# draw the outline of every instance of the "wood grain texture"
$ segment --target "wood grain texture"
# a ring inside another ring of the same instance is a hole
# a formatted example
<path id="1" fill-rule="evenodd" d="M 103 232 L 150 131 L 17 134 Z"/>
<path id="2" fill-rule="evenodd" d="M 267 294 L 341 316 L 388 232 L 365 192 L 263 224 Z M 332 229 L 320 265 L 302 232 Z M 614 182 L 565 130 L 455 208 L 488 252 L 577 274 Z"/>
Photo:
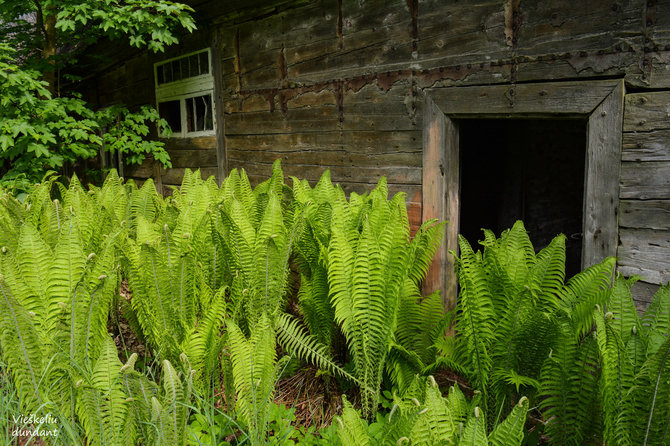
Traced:
<path id="1" fill-rule="evenodd" d="M 625 162 L 621 164 L 621 189 L 620 194 L 621 198 L 646 200 L 655 199 L 666 199 L 670 198 L 670 161 L 660 161 L 658 162 Z"/>
<path id="2" fill-rule="evenodd" d="M 586 82 L 578 81 L 531 84 L 507 85 L 480 87 L 463 87 L 444 89 L 431 89 L 430 93 L 435 102 L 439 104 L 443 112 L 454 118 L 471 118 L 475 115 L 487 116 L 508 114 L 512 117 L 564 115 L 573 115 L 577 116 L 590 114 L 613 89 L 618 85 L 621 81 L 604 81 Z"/>
<path id="3" fill-rule="evenodd" d="M 216 162 L 217 172 L 216 176 L 219 186 L 226 176 L 228 171 L 225 135 L 225 107 L 224 102 L 222 56 L 222 51 L 223 43 L 221 35 L 221 30 L 215 30 L 212 37 L 211 46 L 212 68 L 212 74 L 214 78 L 214 87 L 213 96 L 214 100 L 216 153 Z"/>
<path id="4" fill-rule="evenodd" d="M 599 262 L 606 257 L 616 255 L 618 230 L 617 221 L 619 201 L 619 179 L 618 175 L 621 155 L 624 90 L 623 81 L 619 81 L 616 87 L 589 116 L 587 127 L 587 148 L 585 190 L 583 218 L 584 224 L 584 235 L 582 249 L 582 267 L 587 267 Z"/>
<path id="5" fill-rule="evenodd" d="M 647 161 L 670 161 L 670 129 L 659 129 L 651 131 L 629 132 L 623 133 L 623 138 L 622 161 L 627 162 L 632 161 L 636 162 Z"/>
<path id="6" fill-rule="evenodd" d="M 670 230 L 670 197 L 664 200 L 620 200 L 620 213 L 619 224 L 620 228 L 639 228 L 661 230 Z M 667 255 L 670 257 L 670 250 Z"/>
<path id="7" fill-rule="evenodd" d="M 440 289 L 445 308 L 449 310 L 455 307 L 457 298 L 457 282 L 454 270 L 454 259 L 449 253 L 450 248 L 457 251 L 459 182 L 458 178 L 460 173 L 458 135 L 455 125 L 428 95 L 424 107 L 423 158 L 422 183 L 423 187 L 422 206 L 422 216 L 423 222 L 430 219 L 449 220 L 441 247 L 437 252 L 424 283 L 424 292 L 429 293 Z"/>
<path id="8" fill-rule="evenodd" d="M 646 282 L 656 284 L 670 282 L 670 257 L 668 253 L 670 249 L 670 230 L 634 229 L 622 228 L 620 235 L 621 242 L 618 251 L 618 270 L 625 275 L 641 275 Z"/>
<path id="9" fill-rule="evenodd" d="M 670 91 L 654 91 L 656 92 L 635 93 L 626 95 L 625 104 L 624 132 L 645 131 L 664 129 L 670 129 Z"/>

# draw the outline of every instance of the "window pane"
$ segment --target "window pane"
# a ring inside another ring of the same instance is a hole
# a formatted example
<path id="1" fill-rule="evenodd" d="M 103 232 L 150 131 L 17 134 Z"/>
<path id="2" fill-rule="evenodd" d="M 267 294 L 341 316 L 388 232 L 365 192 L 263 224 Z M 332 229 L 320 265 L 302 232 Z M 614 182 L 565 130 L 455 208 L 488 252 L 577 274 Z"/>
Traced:
<path id="1" fill-rule="evenodd" d="M 192 55 L 188 57 L 189 67 L 189 76 L 195 76 L 199 75 L 198 55 Z"/>
<path id="2" fill-rule="evenodd" d="M 164 83 L 164 79 L 163 66 L 161 65 L 162 66 L 158 66 L 156 70 L 157 78 L 157 84 L 159 85 Z"/>
<path id="3" fill-rule="evenodd" d="M 199 54 L 200 62 L 200 74 L 205 74 L 209 73 L 209 61 L 208 54 L 210 54 L 206 51 Z"/>
<path id="4" fill-rule="evenodd" d="M 164 77 L 165 83 L 172 82 L 173 80 L 172 72 L 170 63 L 166 63 L 162 67 L 164 71 Z"/>
<path id="5" fill-rule="evenodd" d="M 211 96 L 209 94 L 201 96 L 185 99 L 187 122 L 187 132 L 196 132 L 209 130 L 213 130 L 213 124 L 212 109 Z"/>
<path id="6" fill-rule="evenodd" d="M 180 100 L 173 100 L 159 103 L 159 114 L 161 118 L 165 119 L 168 123 L 173 132 L 177 133 L 181 132 L 181 125 Z"/>
<path id="7" fill-rule="evenodd" d="M 181 71 L 180 66 L 179 60 L 176 60 L 171 63 L 172 67 L 173 75 L 173 81 L 178 81 L 178 80 L 182 79 Z"/>

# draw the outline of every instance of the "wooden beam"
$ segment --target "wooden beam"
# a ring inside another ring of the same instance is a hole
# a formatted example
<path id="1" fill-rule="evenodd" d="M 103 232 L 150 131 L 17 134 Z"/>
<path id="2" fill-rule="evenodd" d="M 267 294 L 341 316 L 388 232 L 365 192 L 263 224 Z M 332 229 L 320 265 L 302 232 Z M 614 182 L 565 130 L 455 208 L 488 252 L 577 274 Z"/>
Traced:
<path id="1" fill-rule="evenodd" d="M 621 159 L 624 95 L 624 85 L 622 79 L 589 116 L 587 127 L 587 150 L 585 173 L 585 184 L 583 222 L 582 267 L 585 268 L 601 261 L 606 257 L 616 255 L 618 232 L 619 184 Z"/>
<path id="2" fill-rule="evenodd" d="M 221 36 L 221 31 L 218 27 L 213 33 L 211 45 L 212 69 L 214 80 L 214 88 L 213 95 L 214 99 L 215 121 L 216 147 L 217 171 L 216 176 L 219 186 L 227 174 L 228 170 L 225 135 L 224 102 L 223 89 L 222 50 L 223 40 Z"/>
<path id="3" fill-rule="evenodd" d="M 422 194 L 422 221 L 435 218 L 441 221 L 448 220 L 448 225 L 445 231 L 443 242 L 434 259 L 424 283 L 424 292 L 429 293 L 440 289 L 445 308 L 449 310 L 455 308 L 457 297 L 457 282 L 454 270 L 454 259 L 448 251 L 457 249 L 459 194 L 459 176 L 460 170 L 458 153 L 459 149 L 457 127 L 440 109 L 429 96 L 427 96 L 424 111 Z"/>
<path id="4" fill-rule="evenodd" d="M 554 82 L 527 84 L 460 87 L 429 90 L 431 98 L 449 118 L 473 118 L 483 116 L 488 118 L 503 117 L 515 118 L 534 117 L 584 117 L 592 112 L 621 81 L 586 81 Z"/>

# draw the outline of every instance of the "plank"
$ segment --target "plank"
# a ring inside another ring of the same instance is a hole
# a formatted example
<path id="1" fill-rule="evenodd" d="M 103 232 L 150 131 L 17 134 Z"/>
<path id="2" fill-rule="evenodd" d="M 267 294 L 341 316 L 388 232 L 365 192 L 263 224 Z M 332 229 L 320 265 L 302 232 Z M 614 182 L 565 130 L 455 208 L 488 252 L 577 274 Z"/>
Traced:
<path id="1" fill-rule="evenodd" d="M 295 133 L 264 135 L 253 134 L 233 135 L 226 135 L 228 150 L 236 150 L 290 152 L 306 150 L 331 150 L 335 148 L 351 152 L 361 152 L 370 154 L 406 151 L 413 151 L 421 146 L 421 132 L 417 131 L 382 132 L 376 131 L 326 132 Z"/>
<path id="2" fill-rule="evenodd" d="M 459 63 L 463 64 L 508 58 L 512 56 L 510 46 L 506 45 L 504 7 L 503 2 L 475 1 L 446 3 L 439 0 L 430 0 L 419 3 L 419 15 L 418 62 L 424 69 L 433 65 L 433 60 L 437 62 L 441 58 L 449 64 Z"/>
<path id="3" fill-rule="evenodd" d="M 326 131 L 387 131 L 418 130 L 414 113 L 407 101 L 411 98 L 409 85 L 396 85 L 386 93 L 374 85 L 365 86 L 358 92 L 348 91 L 343 94 L 342 103 L 338 104 L 334 92 L 312 93 L 304 93 L 288 101 L 288 110 L 284 112 L 277 109 L 257 111 L 231 112 L 226 117 L 226 131 L 227 135 L 252 133 L 259 134 L 321 132 Z"/>
<path id="4" fill-rule="evenodd" d="M 224 108 L 223 74 L 221 49 L 223 45 L 220 28 L 213 32 L 211 47 L 212 67 L 212 74 L 214 78 L 214 88 L 213 95 L 214 101 L 216 153 L 216 158 L 215 160 L 217 168 L 216 178 L 219 186 L 227 175 L 227 159 L 225 135 L 225 125 L 226 127 Z"/>
<path id="5" fill-rule="evenodd" d="M 625 275 L 641 275 L 647 283 L 665 283 L 670 281 L 670 230 L 632 229 L 621 228 L 621 242 L 618 248 L 618 270 Z"/>
<path id="6" fill-rule="evenodd" d="M 661 161 L 659 162 L 625 162 L 621 164 L 621 182 L 620 197 L 627 199 L 639 199 L 643 200 L 658 199 L 670 199 L 670 161 Z"/>
<path id="7" fill-rule="evenodd" d="M 441 110 L 451 117 L 471 117 L 475 115 L 513 114 L 520 117 L 524 114 L 535 116 L 562 115 L 583 115 L 590 114 L 613 89 L 618 85 L 621 81 L 593 81 L 589 82 L 576 81 L 550 83 L 489 86 L 485 88 L 479 87 L 460 87 L 444 89 L 432 89 L 428 91 L 435 102 L 440 105 Z"/>
<path id="8" fill-rule="evenodd" d="M 605 257 L 616 255 L 618 231 L 617 220 L 619 201 L 619 179 L 617 174 L 621 158 L 621 135 L 623 112 L 624 89 L 623 81 L 618 81 L 618 85 L 590 115 L 587 126 L 587 151 L 584 208 L 583 214 L 584 230 L 582 249 L 582 268 L 601 262 Z"/>
<path id="9" fill-rule="evenodd" d="M 619 78 L 625 77 L 627 83 L 640 84 L 637 78 L 643 73 L 639 67 L 640 55 L 638 49 L 642 44 L 642 37 L 631 37 L 625 45 L 614 39 L 603 48 L 586 51 L 571 51 L 559 45 L 548 54 L 543 53 L 526 55 L 517 57 L 516 76 L 518 82 L 556 81 L 561 79 L 572 80 L 576 78 L 596 78 L 600 77 Z"/>
<path id="10" fill-rule="evenodd" d="M 651 302 L 655 293 L 659 290 L 659 284 L 652 284 L 641 280 L 635 283 L 632 288 L 631 291 L 632 296 L 639 314 L 642 315 L 646 310 Z"/>
<path id="11" fill-rule="evenodd" d="M 622 161 L 670 161 L 670 129 L 661 129 L 645 132 L 628 132 L 623 134 L 623 138 Z"/>
<path id="12" fill-rule="evenodd" d="M 181 149 L 177 150 L 170 150 L 169 153 L 173 168 L 190 168 L 192 169 L 200 167 L 217 167 L 217 157 L 216 150 L 212 149 L 204 150 L 200 149 L 190 150 Z"/>
<path id="13" fill-rule="evenodd" d="M 319 178 L 325 167 L 330 168 L 332 177 L 337 179 L 336 181 L 341 182 L 364 183 L 376 182 L 382 176 L 386 177 L 389 183 L 421 185 L 421 170 L 416 168 L 397 166 L 391 169 L 383 167 L 339 166 L 332 166 L 297 164 L 281 164 L 285 174 L 295 176 L 299 178 L 314 179 Z M 275 159 L 269 158 L 267 163 L 250 163 L 244 160 L 239 160 L 229 157 L 230 168 L 244 168 L 249 174 L 253 175 L 264 176 Z"/>
<path id="14" fill-rule="evenodd" d="M 619 224 L 620 228 L 642 228 L 660 230 L 668 230 L 670 227 L 670 197 L 666 200 L 621 200 L 620 205 L 620 213 Z"/>
<path id="15" fill-rule="evenodd" d="M 572 0 L 537 0 L 530 2 L 520 2 L 521 25 L 518 31 L 517 46 L 519 55 L 542 54 L 551 54 L 559 48 L 563 51 L 573 51 L 603 49 L 615 42 L 624 43 L 630 38 L 641 32 L 641 13 L 645 0 L 591 0 L 581 3 L 577 8 Z"/>
<path id="16" fill-rule="evenodd" d="M 624 132 L 645 131 L 664 129 L 670 129 L 670 91 L 653 91 L 655 92 L 635 93 L 626 95 L 625 102 L 624 127 Z"/>
<path id="17" fill-rule="evenodd" d="M 422 169 L 422 157 L 420 151 L 410 152 L 392 152 L 371 154 L 363 152 L 353 152 L 340 149 L 326 150 L 304 150 L 296 152 L 248 151 L 230 149 L 229 154 L 230 159 L 240 163 L 266 163 L 268 158 L 280 158 L 283 165 L 294 165 L 294 164 L 350 167 L 366 167 L 392 170 L 397 167 Z"/>
<path id="18" fill-rule="evenodd" d="M 440 289 L 445 309 L 450 310 L 456 306 L 457 281 L 455 277 L 453 256 L 448 253 L 449 249 L 457 249 L 459 182 L 460 169 L 458 155 L 459 148 L 457 130 L 453 122 L 442 111 L 429 95 L 425 99 L 424 111 L 422 192 L 422 220 L 436 219 L 443 221 L 448 219 L 452 220 L 445 230 L 444 240 L 434 258 L 423 285 L 426 294 Z"/>

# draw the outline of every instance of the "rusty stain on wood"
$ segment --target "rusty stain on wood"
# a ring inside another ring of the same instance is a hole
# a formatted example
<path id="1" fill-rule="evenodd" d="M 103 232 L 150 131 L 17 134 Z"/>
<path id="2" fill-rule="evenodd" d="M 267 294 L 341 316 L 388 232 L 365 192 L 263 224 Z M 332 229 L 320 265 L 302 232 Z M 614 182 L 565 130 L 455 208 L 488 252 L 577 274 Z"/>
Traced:
<path id="1" fill-rule="evenodd" d="M 239 42 L 240 38 L 239 27 L 235 33 L 233 45 L 234 45 L 234 59 L 233 63 L 237 81 L 237 92 L 239 93 L 242 89 L 241 61 L 240 54 L 240 47 Z M 239 102 L 239 107 L 240 111 L 242 110 L 243 100 L 241 96 Z"/>
<path id="2" fill-rule="evenodd" d="M 657 51 L 655 45 L 653 36 L 654 32 L 654 27 L 656 20 L 657 0 L 649 0 L 645 2 L 645 16 L 643 26 L 643 39 L 644 37 L 641 65 L 642 74 L 641 78 L 644 83 L 650 84 L 653 71 L 653 55 L 650 53 Z"/>
<path id="3" fill-rule="evenodd" d="M 342 0 L 338 0 L 338 13 L 336 33 L 338 40 L 338 49 L 343 49 L 344 44 L 343 43 L 343 17 L 342 4 Z"/>
<path id="4" fill-rule="evenodd" d="M 505 27 L 504 32 L 506 45 L 512 47 L 516 47 L 517 41 L 517 33 L 519 26 L 519 10 L 520 0 L 506 0 L 504 4 L 504 15 Z"/>
<path id="5" fill-rule="evenodd" d="M 410 28 L 411 48 L 412 52 L 412 58 L 415 59 L 419 57 L 417 53 L 418 49 L 418 0 L 406 0 L 407 4 L 410 14 L 411 19 Z"/>
<path id="6" fill-rule="evenodd" d="M 519 12 L 520 0 L 506 0 L 504 4 L 504 13 L 505 27 L 504 32 L 506 45 L 512 48 L 512 64 L 510 74 L 510 80 L 511 86 L 506 95 L 509 101 L 509 107 L 513 108 L 515 104 L 516 90 L 515 85 L 518 77 L 519 61 L 517 51 L 518 34 L 520 26 L 520 14 Z"/>
<path id="7" fill-rule="evenodd" d="M 338 112 L 338 117 L 340 129 L 344 121 L 344 84 L 342 81 L 338 81 L 336 85 L 336 97 Z"/>

